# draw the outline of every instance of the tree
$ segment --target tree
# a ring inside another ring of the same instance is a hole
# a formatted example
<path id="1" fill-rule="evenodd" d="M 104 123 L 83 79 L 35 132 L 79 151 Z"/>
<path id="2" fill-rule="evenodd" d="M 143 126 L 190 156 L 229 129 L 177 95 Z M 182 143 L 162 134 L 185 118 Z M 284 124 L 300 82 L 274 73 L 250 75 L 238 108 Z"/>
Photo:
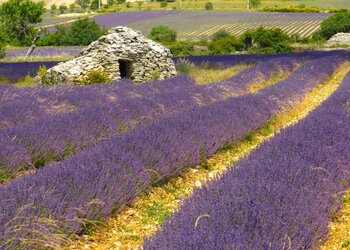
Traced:
<path id="1" fill-rule="evenodd" d="M 64 45 L 68 46 L 73 45 L 78 45 L 82 46 L 87 45 L 96 40 L 103 35 L 105 35 L 108 31 L 107 29 L 101 28 L 95 20 L 91 21 L 86 18 L 73 22 L 71 26 L 66 26 L 62 25 L 57 27 L 55 32 L 51 33 L 46 37 L 38 43 L 42 46 L 60 46 Z"/>
<path id="2" fill-rule="evenodd" d="M 34 50 L 36 42 L 44 35 L 41 28 L 34 25 L 42 21 L 42 16 L 45 11 L 44 6 L 44 2 L 38 2 L 36 3 L 30 0 L 9 0 L 0 6 L 0 27 L 3 32 L 9 40 L 19 42 L 21 45 L 30 43 L 31 45 L 30 49 L 27 52 L 26 57 L 29 57 Z"/>
<path id="3" fill-rule="evenodd" d="M 92 42 L 96 40 L 103 35 L 107 33 L 107 29 L 100 28 L 99 24 L 94 20 L 90 21 L 89 19 L 85 18 L 76 21 L 71 25 L 69 35 L 70 35 L 71 45 L 88 45 Z"/>
<path id="4" fill-rule="evenodd" d="M 90 4 L 90 0 L 75 0 L 75 3 L 81 7 L 82 9 L 86 9 L 89 5 Z"/>
<path id="5" fill-rule="evenodd" d="M 92 10 L 96 10 L 100 8 L 100 0 L 92 0 L 91 3 L 90 7 Z"/>

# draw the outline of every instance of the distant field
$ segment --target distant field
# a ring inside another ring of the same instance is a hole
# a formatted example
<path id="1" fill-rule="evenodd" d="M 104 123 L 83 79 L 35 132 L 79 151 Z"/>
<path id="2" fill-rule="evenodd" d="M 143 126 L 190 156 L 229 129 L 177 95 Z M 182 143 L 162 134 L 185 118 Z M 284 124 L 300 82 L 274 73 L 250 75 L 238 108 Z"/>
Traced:
<path id="1" fill-rule="evenodd" d="M 310 6 L 316 6 L 324 8 L 350 8 L 350 1 L 346 0 L 311 0 L 307 1 L 301 0 L 262 0 L 261 7 L 270 6 L 283 6 L 304 4 Z M 247 0 L 211 0 L 216 10 L 241 10 L 246 8 Z M 181 9 L 204 9 L 204 4 L 209 0 L 182 0 Z M 44 0 L 48 8 L 53 4 L 59 5 L 64 4 L 68 5 L 74 2 L 74 0 Z M 153 9 L 160 8 L 159 2 L 149 2 L 145 1 L 141 8 L 146 9 L 151 8 Z M 179 0 L 178 2 L 170 3 L 168 4 L 167 8 L 180 7 Z M 120 8 L 125 9 L 125 5 L 121 5 Z M 108 0 L 102 0 L 102 3 L 106 3 Z M 137 8 L 137 4 L 134 4 L 133 8 Z M 7 1 L 5 0 L 0 0 L 0 3 Z M 36 1 L 40 0 L 33 0 Z"/>
<path id="2" fill-rule="evenodd" d="M 254 12 L 232 11 L 143 11 L 139 12 L 121 12 L 104 14 L 93 17 L 98 23 L 108 28 L 120 25 L 124 25 L 140 31 L 145 35 L 149 34 L 152 27 L 158 25 L 163 24 L 175 29 L 178 31 L 178 37 L 181 39 L 196 39 L 207 38 L 220 29 L 224 29 L 237 36 L 249 29 L 258 27 L 262 25 L 266 27 L 273 27 L 280 28 L 290 34 L 297 33 L 304 37 L 309 36 L 318 29 L 321 22 L 331 14 L 325 13 L 302 13 Z"/>
<path id="3" fill-rule="evenodd" d="M 127 25 L 141 31 L 145 34 L 148 34 L 151 28 L 158 24 L 165 24 L 178 31 L 179 38 L 207 38 L 220 29 L 224 29 L 235 35 L 239 35 L 248 29 L 257 27 L 261 25 L 268 27 L 275 27 L 280 28 L 290 34 L 297 33 L 304 37 L 309 36 L 318 29 L 321 22 L 330 15 L 329 14 L 323 13 L 277 13 L 259 12 L 217 11 L 182 11 L 174 15 L 170 15 L 131 23 Z"/>

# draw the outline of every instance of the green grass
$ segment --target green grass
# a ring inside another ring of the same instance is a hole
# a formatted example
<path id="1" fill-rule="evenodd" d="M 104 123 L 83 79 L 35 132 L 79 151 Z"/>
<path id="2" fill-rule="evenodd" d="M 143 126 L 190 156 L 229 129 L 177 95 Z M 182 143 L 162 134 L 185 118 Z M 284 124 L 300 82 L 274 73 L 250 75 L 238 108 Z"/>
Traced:
<path id="1" fill-rule="evenodd" d="M 252 66 L 252 64 L 239 64 L 241 65 L 237 65 L 223 69 L 210 67 L 205 65 L 201 66 L 203 67 L 190 66 L 188 74 L 194 78 L 198 84 L 205 84 L 209 83 L 216 82 L 229 78 L 235 75 L 241 71 L 248 68 Z"/>
<path id="2" fill-rule="evenodd" d="M 34 77 L 32 77 L 28 75 L 22 79 L 19 80 L 13 83 L 16 87 L 34 87 L 38 85 L 38 82 L 36 78 Z"/>
<path id="3" fill-rule="evenodd" d="M 174 212 L 170 210 L 172 209 L 168 209 L 161 204 L 158 204 L 154 203 L 150 205 L 145 207 L 143 210 L 143 212 L 147 215 L 143 221 L 144 226 L 145 225 L 149 223 L 151 221 L 156 221 L 160 224 L 161 224 L 168 220 L 173 213 Z"/>

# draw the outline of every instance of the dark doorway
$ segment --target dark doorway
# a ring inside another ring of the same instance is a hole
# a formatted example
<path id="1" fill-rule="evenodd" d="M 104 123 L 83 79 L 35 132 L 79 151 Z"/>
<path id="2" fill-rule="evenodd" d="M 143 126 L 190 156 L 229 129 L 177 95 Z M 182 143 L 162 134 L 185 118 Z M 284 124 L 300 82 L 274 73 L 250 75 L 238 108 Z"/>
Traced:
<path id="1" fill-rule="evenodd" d="M 118 60 L 119 64 L 119 66 L 120 74 L 121 78 L 131 78 L 132 72 L 132 61 L 126 60 Z"/>

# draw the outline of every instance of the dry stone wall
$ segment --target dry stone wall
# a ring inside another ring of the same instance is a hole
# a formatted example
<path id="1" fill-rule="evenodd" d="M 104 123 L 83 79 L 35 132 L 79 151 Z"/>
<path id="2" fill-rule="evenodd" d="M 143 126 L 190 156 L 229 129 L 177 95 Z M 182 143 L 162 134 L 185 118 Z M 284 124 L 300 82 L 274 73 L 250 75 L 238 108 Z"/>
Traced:
<path id="1" fill-rule="evenodd" d="M 92 71 L 103 73 L 110 80 L 118 80 L 122 77 L 126 77 L 131 78 L 134 82 L 139 83 L 156 79 L 165 79 L 174 76 L 176 73 L 175 67 L 170 50 L 159 44 L 145 37 L 139 32 L 123 26 L 119 26 L 111 29 L 107 35 L 101 37 L 92 43 L 86 48 L 81 51 L 75 58 L 69 61 L 60 63 L 46 72 L 45 79 L 50 79 L 54 83 L 61 83 L 74 84 L 82 82 L 88 82 Z"/>

